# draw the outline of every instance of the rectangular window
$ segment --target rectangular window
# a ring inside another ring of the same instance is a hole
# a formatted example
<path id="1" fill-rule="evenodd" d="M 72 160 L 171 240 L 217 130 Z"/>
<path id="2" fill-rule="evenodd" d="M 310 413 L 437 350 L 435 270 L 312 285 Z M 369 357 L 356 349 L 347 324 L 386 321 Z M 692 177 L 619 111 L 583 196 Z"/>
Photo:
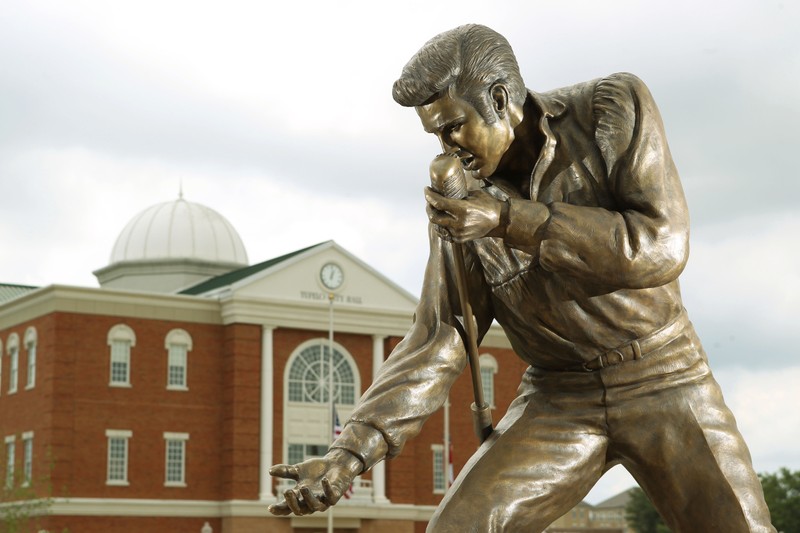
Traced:
<path id="1" fill-rule="evenodd" d="M 442 494 L 446 491 L 445 483 L 444 460 L 444 447 L 440 444 L 435 444 L 431 446 L 433 454 L 433 492 L 436 494 Z"/>
<path id="2" fill-rule="evenodd" d="M 121 485 L 126 486 L 129 484 L 128 479 L 128 468 L 129 440 L 132 436 L 132 432 L 128 430 L 107 430 L 106 434 L 108 441 L 107 470 L 107 485 Z"/>
<path id="3" fill-rule="evenodd" d="M 111 359 L 110 384 L 118 386 L 126 386 L 130 385 L 130 341 L 124 340 L 114 340 L 111 345 Z"/>
<path id="4" fill-rule="evenodd" d="M 290 464 L 295 464 L 310 458 L 324 456 L 327 452 L 328 448 L 328 444 L 295 444 L 288 444 L 287 463 Z"/>
<path id="5" fill-rule="evenodd" d="M 186 443 L 189 438 L 189 433 L 178 433 L 164 432 L 166 460 L 165 461 L 165 486 L 182 487 L 186 486 L 185 470 L 186 454 Z"/>
<path id="6" fill-rule="evenodd" d="M 27 376 L 26 389 L 30 389 L 35 386 L 36 372 L 36 342 L 27 345 L 28 358 L 27 363 Z"/>
<path id="7" fill-rule="evenodd" d="M 22 434 L 23 448 L 23 486 L 29 486 L 31 481 L 32 477 L 33 447 L 33 432 L 27 432 Z"/>
<path id="8" fill-rule="evenodd" d="M 9 380 L 9 386 L 8 393 L 14 393 L 17 391 L 18 379 L 18 347 L 11 347 L 9 354 L 10 359 Z"/>
<path id="9" fill-rule="evenodd" d="M 5 487 L 8 489 L 12 488 L 14 483 L 15 467 L 15 435 L 5 437 L 6 457 L 6 466 Z"/>
<path id="10" fill-rule="evenodd" d="M 168 380 L 167 389 L 187 390 L 187 380 L 186 376 L 187 364 L 187 346 L 180 344 L 170 344 L 168 352 Z"/>

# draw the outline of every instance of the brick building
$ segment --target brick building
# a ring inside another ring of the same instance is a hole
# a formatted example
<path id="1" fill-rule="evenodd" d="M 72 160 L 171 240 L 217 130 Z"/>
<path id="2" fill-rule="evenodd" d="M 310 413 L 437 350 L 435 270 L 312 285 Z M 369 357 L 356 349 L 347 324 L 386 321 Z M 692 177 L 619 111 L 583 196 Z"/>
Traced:
<path id="1" fill-rule="evenodd" d="M 32 527 L 49 531 L 96 532 L 311 532 L 324 530 L 325 515 L 275 519 L 265 510 L 283 490 L 266 472 L 270 464 L 295 461 L 324 452 L 330 439 L 331 423 L 328 408 L 329 327 L 333 322 L 334 399 L 343 422 L 385 358 L 408 330 L 417 299 L 331 240 L 250 266 L 237 233 L 220 214 L 182 198 L 145 209 L 126 226 L 115 244 L 109 265 L 95 272 L 101 287 L 0 285 L 0 438 L 3 444 L 0 471 L 6 512 L 15 500 L 34 498 Z M 441 409 L 397 459 L 378 465 L 355 484 L 353 496 L 335 507 L 336 531 L 421 532 L 446 487 Z M 488 397 L 501 415 L 511 401 L 525 365 L 513 354 L 500 328 L 493 328 L 481 345 L 482 372 Z M 453 388 L 449 415 L 454 469 L 457 473 L 477 446 L 469 413 L 471 390 L 468 371 Z"/>

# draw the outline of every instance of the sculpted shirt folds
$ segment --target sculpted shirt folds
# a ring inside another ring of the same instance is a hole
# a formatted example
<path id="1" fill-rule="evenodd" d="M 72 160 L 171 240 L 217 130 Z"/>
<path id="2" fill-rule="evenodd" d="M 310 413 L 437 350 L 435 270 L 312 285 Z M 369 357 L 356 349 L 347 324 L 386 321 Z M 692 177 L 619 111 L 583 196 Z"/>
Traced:
<path id="1" fill-rule="evenodd" d="M 684 312 L 677 279 L 688 257 L 689 218 L 679 178 L 671 157 L 658 110 L 646 86 L 631 74 L 618 74 L 542 94 L 529 94 L 541 113 L 540 126 L 545 142 L 529 181 L 522 187 L 499 181 L 484 184 L 486 192 L 509 202 L 509 225 L 504 238 L 485 237 L 468 243 L 466 256 L 470 297 L 481 337 L 495 319 L 503 327 L 516 353 L 533 367 L 555 370 L 573 370 L 605 353 L 664 328 Z M 421 298 L 411 330 L 388 358 L 333 447 L 348 449 L 362 460 L 366 470 L 385 457 L 397 456 L 406 440 L 418 433 L 423 422 L 444 403 L 451 385 L 467 365 L 457 292 L 452 280 L 450 245 L 430 230 L 430 253 Z M 550 212 L 549 220 L 541 226 L 534 224 L 532 200 L 544 203 Z"/>

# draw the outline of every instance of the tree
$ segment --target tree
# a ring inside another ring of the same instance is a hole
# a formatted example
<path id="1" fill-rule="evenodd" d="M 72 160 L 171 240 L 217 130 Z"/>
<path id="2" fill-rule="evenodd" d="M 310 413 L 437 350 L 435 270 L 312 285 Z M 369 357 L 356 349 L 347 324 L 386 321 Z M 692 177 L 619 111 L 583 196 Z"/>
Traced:
<path id="1" fill-rule="evenodd" d="M 626 518 L 629 525 L 638 533 L 669 533 L 670 531 L 648 497 L 641 488 L 637 487 L 630 490 L 630 498 L 626 506 Z"/>
<path id="2" fill-rule="evenodd" d="M 763 473 L 759 474 L 767 504 L 769 508 L 773 524 L 777 530 L 783 533 L 800 533 L 800 471 L 793 472 L 786 468 L 781 468 L 777 473 L 769 474 Z"/>

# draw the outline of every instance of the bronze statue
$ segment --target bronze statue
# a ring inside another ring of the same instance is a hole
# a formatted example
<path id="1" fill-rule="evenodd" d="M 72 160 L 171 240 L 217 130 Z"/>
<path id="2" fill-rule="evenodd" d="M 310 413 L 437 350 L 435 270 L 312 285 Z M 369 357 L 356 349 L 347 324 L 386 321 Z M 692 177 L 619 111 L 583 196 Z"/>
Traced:
<path id="1" fill-rule="evenodd" d="M 508 412 L 460 473 L 428 525 L 430 532 L 538 532 L 581 501 L 607 468 L 620 463 L 632 473 L 673 530 L 683 532 L 775 532 L 744 441 L 708 367 L 706 355 L 682 305 L 678 278 L 688 258 L 689 218 L 682 187 L 668 147 L 659 112 L 646 86 L 632 74 L 618 74 L 541 94 L 526 90 L 511 48 L 502 36 L 483 26 L 467 24 L 430 39 L 405 67 L 392 92 L 398 104 L 415 108 L 426 131 L 438 137 L 444 151 L 457 156 L 476 185 L 466 198 L 449 198 L 427 188 L 430 254 L 415 324 L 387 360 L 326 457 L 271 468 L 272 475 L 298 481 L 270 511 L 277 515 L 313 513 L 335 504 L 354 476 L 400 453 L 406 440 L 417 434 L 425 420 L 442 405 L 453 382 L 465 367 L 465 330 L 453 275 L 453 243 L 463 243 L 469 297 L 479 338 L 495 319 L 502 325 L 516 353 L 530 365 Z"/>

